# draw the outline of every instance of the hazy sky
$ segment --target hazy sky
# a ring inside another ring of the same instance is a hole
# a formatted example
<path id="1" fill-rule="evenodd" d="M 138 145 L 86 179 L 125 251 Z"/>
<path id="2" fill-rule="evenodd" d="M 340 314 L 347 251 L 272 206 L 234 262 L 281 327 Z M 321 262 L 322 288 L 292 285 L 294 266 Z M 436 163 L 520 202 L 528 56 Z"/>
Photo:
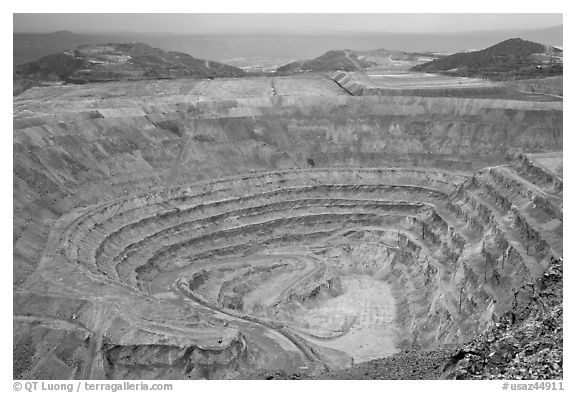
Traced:
<path id="1" fill-rule="evenodd" d="M 503 29 L 534 29 L 554 26 L 562 24 L 562 14 L 453 14 L 440 13 L 436 14 L 13 14 L 14 32 L 49 32 L 61 30 L 68 30 L 79 33 L 86 32 L 154 32 L 207 34 L 222 33 L 246 33 L 271 32 L 284 33 L 379 32 L 389 32 L 408 33 L 469 31 Z"/>

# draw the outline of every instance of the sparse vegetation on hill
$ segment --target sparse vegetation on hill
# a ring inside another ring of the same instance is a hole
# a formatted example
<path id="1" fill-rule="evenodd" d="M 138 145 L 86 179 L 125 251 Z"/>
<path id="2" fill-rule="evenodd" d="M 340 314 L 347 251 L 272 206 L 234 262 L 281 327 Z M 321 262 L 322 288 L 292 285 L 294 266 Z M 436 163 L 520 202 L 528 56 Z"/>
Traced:
<path id="1" fill-rule="evenodd" d="M 240 77 L 245 75 L 244 70 L 216 62 L 195 58 L 185 53 L 164 51 L 142 43 L 122 43 L 118 44 L 86 45 L 80 47 L 44 57 L 36 61 L 20 65 L 14 66 L 14 95 L 34 85 L 40 85 L 46 82 L 61 82 L 82 84 L 92 82 L 146 79 L 150 78 L 159 79 L 167 79 L 184 77 L 201 78 L 228 77 Z"/>
<path id="2" fill-rule="evenodd" d="M 371 66 L 371 63 L 358 57 L 355 53 L 345 50 L 332 50 L 312 60 L 298 61 L 287 64 L 277 69 L 277 73 L 310 72 L 321 72 L 341 70 L 346 70 L 351 71 Z"/>
<path id="3" fill-rule="evenodd" d="M 502 42 L 480 51 L 464 53 L 458 53 L 412 67 L 414 71 L 430 72 L 462 76 L 468 76 L 481 77 L 494 80 L 507 80 L 537 78 L 561 75 L 563 71 L 562 58 L 562 50 L 518 38 L 514 38 Z"/>

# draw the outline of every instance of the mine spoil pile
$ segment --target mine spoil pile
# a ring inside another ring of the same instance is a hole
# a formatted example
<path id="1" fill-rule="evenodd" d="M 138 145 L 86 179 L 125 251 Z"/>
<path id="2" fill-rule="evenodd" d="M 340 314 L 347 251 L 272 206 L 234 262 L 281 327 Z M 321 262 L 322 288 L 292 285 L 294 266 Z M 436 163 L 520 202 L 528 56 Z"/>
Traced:
<path id="1" fill-rule="evenodd" d="M 562 102 L 407 96 L 352 96 L 328 77 L 301 77 L 147 81 L 33 88 L 14 98 L 14 378 L 66 379 L 223 378 L 562 378 L 562 171 L 562 139 Z"/>

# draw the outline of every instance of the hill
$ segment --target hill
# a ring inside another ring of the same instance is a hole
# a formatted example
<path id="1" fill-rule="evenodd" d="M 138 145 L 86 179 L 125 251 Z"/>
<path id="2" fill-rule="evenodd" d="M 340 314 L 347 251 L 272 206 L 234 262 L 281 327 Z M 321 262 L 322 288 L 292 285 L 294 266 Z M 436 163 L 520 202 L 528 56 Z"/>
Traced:
<path id="1" fill-rule="evenodd" d="M 185 53 L 164 51 L 142 43 L 115 43 L 111 44 L 87 45 L 44 57 L 36 61 L 15 66 L 13 75 L 14 81 L 14 93 L 16 94 L 31 86 L 57 82 L 74 83 L 83 84 L 93 82 L 147 79 L 166 79 L 186 77 L 198 78 L 237 77 L 246 75 L 241 69 L 212 61 L 195 58 Z"/>
<path id="2" fill-rule="evenodd" d="M 415 66 L 411 69 L 416 71 L 448 74 L 458 76 L 473 76 L 496 80 L 524 79 L 562 75 L 562 49 L 516 38 L 512 38 L 482 50 L 465 53 L 458 53 Z"/>
<path id="3" fill-rule="evenodd" d="M 277 73 L 310 72 L 322 72 L 342 70 L 352 71 L 365 68 L 374 64 L 358 57 L 358 55 L 351 51 L 347 50 L 332 50 L 312 60 L 296 61 L 277 68 Z"/>

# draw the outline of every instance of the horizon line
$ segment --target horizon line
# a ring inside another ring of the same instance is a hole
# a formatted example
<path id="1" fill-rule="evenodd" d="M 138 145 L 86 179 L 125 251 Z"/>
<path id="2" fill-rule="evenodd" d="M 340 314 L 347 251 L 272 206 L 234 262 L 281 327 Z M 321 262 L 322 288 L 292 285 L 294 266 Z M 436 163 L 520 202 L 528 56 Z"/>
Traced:
<path id="1" fill-rule="evenodd" d="M 68 33 L 77 35 L 96 34 L 101 34 L 105 35 L 112 34 L 131 34 L 154 35 L 195 36 L 207 36 L 230 35 L 243 36 L 266 35 L 272 36 L 276 35 L 287 36 L 303 36 L 311 34 L 318 36 L 327 35 L 374 35 L 378 34 L 387 35 L 427 35 L 431 34 L 438 35 L 469 34 L 504 32 L 537 31 L 563 27 L 563 23 L 545 27 L 531 28 L 525 28 L 474 30 L 434 31 L 404 32 L 382 31 L 374 31 L 340 30 L 318 31 L 246 31 L 239 33 L 232 31 L 206 32 L 180 32 L 158 31 L 103 31 L 99 30 L 77 31 L 72 31 L 67 29 L 47 31 L 17 31 L 13 30 L 13 34 L 45 34 Z"/>

